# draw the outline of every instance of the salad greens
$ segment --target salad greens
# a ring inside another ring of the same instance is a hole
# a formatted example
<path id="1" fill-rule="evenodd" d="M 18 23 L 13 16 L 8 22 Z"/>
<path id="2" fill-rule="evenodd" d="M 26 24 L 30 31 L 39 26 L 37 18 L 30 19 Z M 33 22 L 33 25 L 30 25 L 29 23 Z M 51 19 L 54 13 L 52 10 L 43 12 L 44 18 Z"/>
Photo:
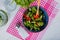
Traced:
<path id="1" fill-rule="evenodd" d="M 43 20 L 44 19 L 45 21 L 45 17 L 42 16 L 46 16 L 42 14 L 44 13 L 39 9 L 39 18 L 35 19 L 34 17 L 35 13 L 36 15 L 37 7 L 33 6 L 34 7 L 29 7 L 25 12 L 23 16 L 23 22 L 26 28 L 27 28 L 31 31 L 32 31 L 36 32 L 41 30 L 41 26 L 42 28 L 45 24 Z"/>
<path id="2" fill-rule="evenodd" d="M 35 0 L 13 0 L 15 1 L 17 5 L 21 5 L 23 7 L 29 7 L 30 3 L 31 3 Z"/>

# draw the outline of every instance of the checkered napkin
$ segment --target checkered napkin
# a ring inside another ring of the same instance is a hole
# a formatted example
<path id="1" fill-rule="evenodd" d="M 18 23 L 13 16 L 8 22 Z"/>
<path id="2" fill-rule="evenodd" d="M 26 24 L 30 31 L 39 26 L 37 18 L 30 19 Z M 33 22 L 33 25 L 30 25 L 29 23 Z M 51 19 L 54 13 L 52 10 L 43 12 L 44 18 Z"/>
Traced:
<path id="1" fill-rule="evenodd" d="M 40 6 L 42 6 L 47 12 L 49 17 L 49 21 L 47 27 L 42 31 L 37 33 L 33 33 L 26 30 L 27 31 L 29 35 L 25 40 L 41 40 L 41 39 L 49 26 L 52 21 L 55 17 L 58 11 L 58 8 L 57 10 L 56 6 L 58 3 L 56 1 L 52 0 L 41 0 L 41 2 Z M 16 37 L 20 39 L 23 39 L 19 34 L 16 29 L 16 23 L 19 22 L 20 22 L 23 26 L 22 21 L 23 14 L 26 9 L 24 8 L 20 8 L 17 13 L 9 27 L 8 26 L 7 32 Z M 34 1 L 34 2 L 29 5 L 31 6 L 36 6 L 37 5 L 37 1 Z M 23 32 L 23 34 L 24 34 L 24 33 Z"/>

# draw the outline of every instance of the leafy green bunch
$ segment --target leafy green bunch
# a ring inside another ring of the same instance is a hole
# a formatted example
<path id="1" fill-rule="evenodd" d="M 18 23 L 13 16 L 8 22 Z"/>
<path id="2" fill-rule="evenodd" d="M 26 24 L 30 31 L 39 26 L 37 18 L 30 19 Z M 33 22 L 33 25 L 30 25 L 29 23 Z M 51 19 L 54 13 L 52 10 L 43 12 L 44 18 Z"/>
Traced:
<path id="1" fill-rule="evenodd" d="M 23 7 L 29 7 L 30 3 L 31 3 L 35 0 L 13 0 L 15 1 L 17 5 L 21 5 Z"/>

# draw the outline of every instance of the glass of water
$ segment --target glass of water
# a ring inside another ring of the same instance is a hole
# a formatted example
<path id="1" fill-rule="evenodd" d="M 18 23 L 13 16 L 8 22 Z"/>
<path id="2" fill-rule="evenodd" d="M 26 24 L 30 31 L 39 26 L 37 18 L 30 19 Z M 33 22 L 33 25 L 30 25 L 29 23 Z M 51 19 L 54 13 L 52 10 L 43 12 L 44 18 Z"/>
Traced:
<path id="1" fill-rule="evenodd" d="M 0 10 L 0 27 L 6 24 L 8 20 L 8 17 L 6 12 L 2 10 Z"/>
<path id="2" fill-rule="evenodd" d="M 13 0 L 5 0 L 4 3 L 5 7 L 8 12 L 14 11 L 16 8 L 17 7 L 15 1 Z"/>

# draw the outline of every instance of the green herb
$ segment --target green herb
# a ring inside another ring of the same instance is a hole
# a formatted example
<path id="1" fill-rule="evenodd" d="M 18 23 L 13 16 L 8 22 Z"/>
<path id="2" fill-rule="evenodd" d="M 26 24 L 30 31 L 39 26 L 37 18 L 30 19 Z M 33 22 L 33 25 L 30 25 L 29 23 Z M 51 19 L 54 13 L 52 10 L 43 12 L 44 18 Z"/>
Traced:
<path id="1" fill-rule="evenodd" d="M 17 5 L 21 5 L 23 7 L 29 7 L 30 3 L 31 3 L 35 0 L 13 0 L 15 1 Z"/>

